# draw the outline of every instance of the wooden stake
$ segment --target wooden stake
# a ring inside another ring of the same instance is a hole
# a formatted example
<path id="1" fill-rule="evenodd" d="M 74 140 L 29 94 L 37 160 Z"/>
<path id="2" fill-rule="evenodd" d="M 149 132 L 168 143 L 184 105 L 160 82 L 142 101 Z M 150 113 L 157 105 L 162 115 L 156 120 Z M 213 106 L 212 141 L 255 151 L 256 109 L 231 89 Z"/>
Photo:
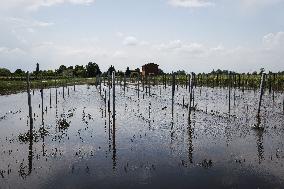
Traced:
<path id="1" fill-rule="evenodd" d="M 29 110 L 30 126 L 30 131 L 32 131 L 33 127 L 33 122 L 32 111 L 31 100 L 30 85 L 30 75 L 28 71 L 27 73 L 27 85 L 28 101 Z M 32 133 L 30 133 L 31 138 L 32 137 Z"/>
<path id="2" fill-rule="evenodd" d="M 175 75 L 172 71 L 172 121 L 174 118 L 174 103 L 175 89 Z"/>
<path id="3" fill-rule="evenodd" d="M 229 93 L 229 98 L 228 96 L 229 104 L 229 114 L 230 116 L 231 106 L 231 71 L 229 74 L 229 85 L 228 83 L 229 87 L 228 85 Z"/>
<path id="4" fill-rule="evenodd" d="M 50 109 L 52 106 L 51 105 L 52 101 L 51 92 L 51 87 L 50 90 Z"/>
<path id="5" fill-rule="evenodd" d="M 260 113 L 261 109 L 262 99 L 264 92 L 265 78 L 265 73 L 262 73 L 261 81 L 260 86 L 260 92 L 259 101 L 257 114 L 257 118 L 260 118 Z"/>
<path id="6" fill-rule="evenodd" d="M 113 95 L 113 119 L 115 122 L 115 114 L 116 116 L 115 107 L 115 71 L 113 71 L 112 74 L 112 81 Z"/>

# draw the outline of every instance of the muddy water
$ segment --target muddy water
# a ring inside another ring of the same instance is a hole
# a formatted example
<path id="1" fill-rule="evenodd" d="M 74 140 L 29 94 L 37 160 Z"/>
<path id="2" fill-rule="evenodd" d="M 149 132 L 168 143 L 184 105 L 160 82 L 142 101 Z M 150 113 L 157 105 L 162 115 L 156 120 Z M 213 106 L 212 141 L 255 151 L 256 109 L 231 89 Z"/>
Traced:
<path id="1" fill-rule="evenodd" d="M 282 110 L 282 103 L 283 94 L 275 93 L 274 99 L 271 94 L 265 94 L 261 114 L 261 125 L 265 131 L 251 129 L 256 122 L 255 118 L 258 101 L 258 91 L 246 91 L 232 90 L 230 114 L 228 110 L 228 89 L 195 88 L 195 100 L 196 110 L 191 113 L 189 123 L 187 108 L 182 106 L 184 97 L 184 105 L 188 103 L 188 93 L 185 88 L 179 87 L 175 94 L 174 118 L 171 112 L 171 87 L 165 89 L 161 86 L 151 87 L 151 96 L 141 91 L 139 100 L 135 89 L 132 85 L 124 94 L 123 87 L 117 86 L 116 103 L 116 115 L 114 121 L 112 110 L 112 98 L 110 98 L 110 111 L 104 100 L 96 86 L 76 86 L 76 92 L 70 86 L 70 95 L 65 88 L 65 98 L 62 97 L 62 88 L 58 88 L 58 103 L 55 102 L 55 89 L 51 89 L 52 98 L 50 103 L 50 89 L 44 90 L 43 101 L 43 114 L 40 91 L 34 91 L 32 98 L 32 107 L 34 119 L 33 130 L 33 141 L 28 135 L 30 128 L 28 114 L 27 93 L 22 93 L 6 96 L 0 96 L 0 188 L 131 188 L 280 188 L 284 188 L 284 116 Z M 109 95 L 107 90 L 107 99 Z"/>

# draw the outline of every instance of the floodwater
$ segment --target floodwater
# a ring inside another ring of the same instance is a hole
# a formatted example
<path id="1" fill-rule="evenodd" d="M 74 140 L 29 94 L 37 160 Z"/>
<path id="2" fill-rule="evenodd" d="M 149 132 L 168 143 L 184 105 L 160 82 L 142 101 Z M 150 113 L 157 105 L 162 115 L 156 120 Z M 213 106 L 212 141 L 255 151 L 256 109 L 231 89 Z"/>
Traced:
<path id="1" fill-rule="evenodd" d="M 40 91 L 36 90 L 32 93 L 33 129 L 33 141 L 29 135 L 30 128 L 27 92 L 4 96 L 0 96 L 0 188 L 99 188 L 284 188 L 284 116 L 282 110 L 282 104 L 283 94 L 279 93 L 269 94 L 265 92 L 261 114 L 261 121 L 260 125 L 264 130 L 257 130 L 252 128 L 257 122 L 256 117 L 258 101 L 258 91 L 241 91 L 235 88 L 231 92 L 231 106 L 229 114 L 228 88 L 195 88 L 195 101 L 196 111 L 191 111 L 190 122 L 188 120 L 188 109 L 182 105 L 187 106 L 189 95 L 188 90 L 179 86 L 177 89 L 174 102 L 174 115 L 172 119 L 171 98 L 171 87 L 164 88 L 160 86 L 151 87 L 151 96 L 142 91 L 138 94 L 134 86 L 130 86 L 124 93 L 123 86 L 116 86 L 115 119 L 113 119 L 112 91 L 109 95 L 108 87 L 102 87 L 101 96 L 99 88 L 94 86 L 80 85 L 73 92 L 73 87 L 69 87 L 69 96 L 66 87 L 64 99 L 62 93 L 62 87 L 58 89 L 58 101 L 56 106 L 55 97 L 55 89 L 44 89 L 43 96 L 43 111 Z M 108 108 L 108 99 L 110 99 L 110 108 Z M 104 99 L 106 89 L 106 104 Z"/>

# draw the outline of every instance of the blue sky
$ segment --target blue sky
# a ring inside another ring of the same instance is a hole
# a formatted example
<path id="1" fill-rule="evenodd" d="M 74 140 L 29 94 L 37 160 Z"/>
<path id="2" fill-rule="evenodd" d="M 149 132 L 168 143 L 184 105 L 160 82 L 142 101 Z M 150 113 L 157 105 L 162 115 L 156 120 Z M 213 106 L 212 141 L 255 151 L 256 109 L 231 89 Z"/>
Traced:
<path id="1" fill-rule="evenodd" d="M 179 70 L 183 69 L 187 71 L 206 72 L 219 68 L 243 72 L 258 70 L 263 67 L 268 71 L 284 71 L 284 0 L 111 0 L 12 0 L 8 1 L 0 0 L 0 67 L 5 67 L 13 70 L 20 68 L 27 70 L 33 70 L 37 61 L 42 69 L 57 69 L 61 64 L 70 65 L 84 65 L 91 61 L 96 61 L 103 71 L 113 64 L 118 70 L 124 70 L 128 65 L 132 68 L 140 67 L 147 62 L 155 62 L 165 71 Z"/>

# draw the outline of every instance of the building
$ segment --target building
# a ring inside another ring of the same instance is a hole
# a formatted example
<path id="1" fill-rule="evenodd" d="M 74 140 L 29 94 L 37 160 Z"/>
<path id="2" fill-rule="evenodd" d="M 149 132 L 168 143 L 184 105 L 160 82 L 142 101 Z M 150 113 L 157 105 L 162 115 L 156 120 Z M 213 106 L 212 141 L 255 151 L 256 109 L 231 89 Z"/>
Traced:
<path id="1" fill-rule="evenodd" d="M 153 76 L 158 75 L 159 71 L 159 65 L 153 63 L 149 63 L 142 66 L 142 76 L 155 75 Z"/>

